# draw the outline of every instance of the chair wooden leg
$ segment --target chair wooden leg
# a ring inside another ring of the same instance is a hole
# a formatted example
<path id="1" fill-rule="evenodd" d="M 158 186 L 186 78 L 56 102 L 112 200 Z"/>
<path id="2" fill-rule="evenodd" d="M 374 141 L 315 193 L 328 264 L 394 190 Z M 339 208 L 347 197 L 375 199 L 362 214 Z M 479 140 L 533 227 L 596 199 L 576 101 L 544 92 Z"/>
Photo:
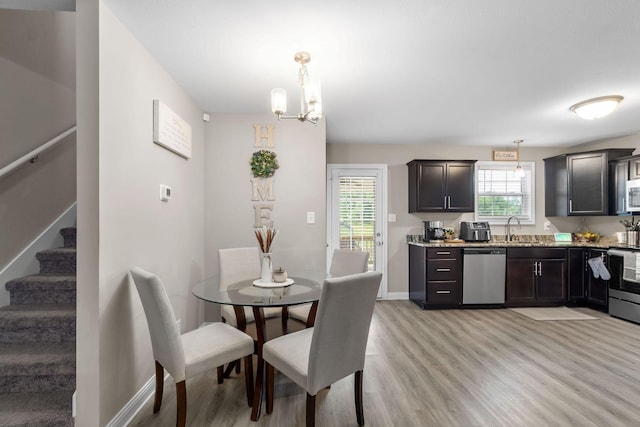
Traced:
<path id="1" fill-rule="evenodd" d="M 222 384 L 224 380 L 224 367 L 222 366 L 218 366 L 217 369 L 217 382 L 218 384 Z"/>
<path id="2" fill-rule="evenodd" d="M 315 400 L 316 396 L 311 396 L 311 395 L 307 393 L 306 408 L 306 427 L 315 427 Z"/>
<path id="3" fill-rule="evenodd" d="M 176 384 L 177 411 L 176 427 L 185 427 L 186 425 L 187 402 L 186 389 L 186 381 L 182 381 Z"/>
<path id="4" fill-rule="evenodd" d="M 288 311 L 288 306 L 283 306 L 282 309 L 281 319 L 282 333 L 284 335 L 288 334 L 288 316 L 289 318 Z"/>
<path id="5" fill-rule="evenodd" d="M 155 361 L 156 385 L 153 413 L 157 413 L 160 409 L 162 401 L 164 380 L 164 369 L 162 365 L 157 361 Z"/>
<path id="6" fill-rule="evenodd" d="M 244 358 L 245 377 L 247 400 L 249 407 L 253 406 L 254 387 L 253 370 L 252 355 L 249 355 Z"/>
<path id="7" fill-rule="evenodd" d="M 273 410 L 274 386 L 274 367 L 265 361 L 266 367 L 266 410 L 267 414 L 271 414 Z"/>
<path id="8" fill-rule="evenodd" d="M 240 374 L 241 370 L 240 362 L 241 361 L 237 360 L 232 363 L 235 363 L 235 370 L 236 374 Z"/>
<path id="9" fill-rule="evenodd" d="M 360 370 L 355 372 L 354 392 L 355 398 L 356 415 L 358 424 L 359 426 L 363 426 L 365 424 L 364 420 L 363 409 L 363 396 L 362 392 L 363 380 L 363 372 L 364 371 Z"/>

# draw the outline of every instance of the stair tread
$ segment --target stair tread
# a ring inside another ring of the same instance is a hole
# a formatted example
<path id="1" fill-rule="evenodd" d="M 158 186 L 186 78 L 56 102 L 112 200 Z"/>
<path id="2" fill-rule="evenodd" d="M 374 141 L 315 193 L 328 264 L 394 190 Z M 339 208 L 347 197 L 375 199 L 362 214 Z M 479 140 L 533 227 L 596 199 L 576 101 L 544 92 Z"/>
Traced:
<path id="1" fill-rule="evenodd" d="M 50 289 L 54 287 L 57 289 L 63 288 L 70 289 L 75 289 L 76 283 L 76 276 L 66 273 L 59 274 L 37 274 L 25 276 L 6 282 L 6 288 L 8 291 L 26 288 L 37 290 L 43 290 Z"/>
<path id="2" fill-rule="evenodd" d="M 74 304 L 25 304 L 23 305 L 11 305 L 0 307 L 0 318 L 10 319 L 11 318 L 23 318 L 27 317 L 31 318 L 76 317 L 76 308 Z"/>
<path id="3" fill-rule="evenodd" d="M 46 426 L 71 425 L 72 417 L 71 411 L 72 401 L 72 391 L 59 391 L 54 393 L 49 392 L 33 393 L 17 392 L 19 393 L 0 393 L 0 425 L 5 426 L 21 426 L 25 425 L 34 426 L 48 425 Z"/>
<path id="4" fill-rule="evenodd" d="M 27 342 L 25 343 L 5 343 L 0 348 L 0 365 L 7 363 L 13 363 L 22 361 L 32 363 L 43 361 L 47 362 L 53 359 L 57 359 L 62 360 L 71 358 L 75 361 L 75 356 L 76 342 Z"/>
<path id="5" fill-rule="evenodd" d="M 73 254 L 77 253 L 77 248 L 73 247 L 58 247 L 60 248 L 49 249 L 41 251 L 36 254 L 36 258 L 40 259 L 41 257 L 46 256 L 64 256 Z"/>

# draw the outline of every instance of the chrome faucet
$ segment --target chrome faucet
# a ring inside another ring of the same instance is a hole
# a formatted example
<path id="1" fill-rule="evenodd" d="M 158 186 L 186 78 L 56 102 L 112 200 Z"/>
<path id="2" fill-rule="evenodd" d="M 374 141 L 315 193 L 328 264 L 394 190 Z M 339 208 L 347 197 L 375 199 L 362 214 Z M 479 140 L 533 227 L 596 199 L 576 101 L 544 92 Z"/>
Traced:
<path id="1" fill-rule="evenodd" d="M 512 241 L 514 236 L 511 232 L 511 219 L 515 219 L 517 223 L 518 229 L 521 229 L 521 226 L 519 218 L 515 216 L 512 216 L 508 218 L 506 226 L 507 241 Z"/>

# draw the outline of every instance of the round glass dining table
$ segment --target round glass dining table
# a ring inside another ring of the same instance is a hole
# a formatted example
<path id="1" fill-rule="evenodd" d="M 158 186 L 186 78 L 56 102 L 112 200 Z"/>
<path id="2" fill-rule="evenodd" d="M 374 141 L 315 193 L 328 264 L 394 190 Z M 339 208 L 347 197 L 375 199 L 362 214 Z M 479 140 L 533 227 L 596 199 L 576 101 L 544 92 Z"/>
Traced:
<path id="1" fill-rule="evenodd" d="M 253 279 L 241 281 L 228 286 L 227 289 L 220 289 L 218 277 L 209 278 L 196 284 L 191 291 L 198 298 L 207 302 L 230 305 L 234 307 L 238 329 L 246 331 L 246 320 L 243 306 L 252 307 L 255 320 L 257 339 L 255 343 L 255 351 L 257 355 L 257 370 L 252 409 L 251 420 L 255 421 L 259 418 L 263 396 L 265 367 L 262 355 L 262 347 L 267 338 L 264 311 L 264 307 L 282 307 L 282 325 L 283 333 L 287 333 L 287 307 L 300 304 L 312 303 L 306 326 L 311 327 L 314 322 L 321 290 L 321 278 L 307 278 L 294 276 L 284 284 L 262 284 Z M 233 365 L 229 365 L 225 377 L 229 374 L 232 369 Z"/>

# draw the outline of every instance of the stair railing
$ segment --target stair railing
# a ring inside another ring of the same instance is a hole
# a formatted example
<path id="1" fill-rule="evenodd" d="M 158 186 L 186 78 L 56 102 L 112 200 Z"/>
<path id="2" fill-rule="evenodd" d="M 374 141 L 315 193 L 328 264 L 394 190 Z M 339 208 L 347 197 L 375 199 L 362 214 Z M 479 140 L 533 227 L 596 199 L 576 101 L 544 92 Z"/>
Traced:
<path id="1" fill-rule="evenodd" d="M 0 170 L 0 178 L 12 172 L 21 166 L 28 162 L 33 163 L 37 160 L 39 155 L 67 137 L 68 136 L 76 131 L 77 126 L 74 126 L 48 141 L 11 163 L 1 169 Z"/>

